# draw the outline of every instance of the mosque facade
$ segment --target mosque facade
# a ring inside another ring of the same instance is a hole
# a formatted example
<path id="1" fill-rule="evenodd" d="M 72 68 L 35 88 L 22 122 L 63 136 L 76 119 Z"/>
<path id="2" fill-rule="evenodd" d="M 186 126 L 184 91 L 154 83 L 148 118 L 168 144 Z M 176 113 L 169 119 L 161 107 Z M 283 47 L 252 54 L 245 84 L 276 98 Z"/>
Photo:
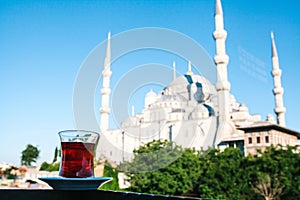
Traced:
<path id="1" fill-rule="evenodd" d="M 193 73 L 191 67 L 192 63 L 188 62 L 188 69 L 185 75 L 177 77 L 174 72 L 173 81 L 157 94 L 151 90 L 147 93 L 144 100 L 144 108 L 140 114 L 134 113 L 121 123 L 120 128 L 112 130 L 109 129 L 110 101 L 110 79 L 113 73 L 110 69 L 110 33 L 108 37 L 106 56 L 104 63 L 103 79 L 103 83 L 101 91 L 102 97 L 100 127 L 103 137 L 98 147 L 99 156 L 118 163 L 132 158 L 132 152 L 140 146 L 154 140 L 166 140 L 174 142 L 183 147 L 192 148 L 196 150 L 203 150 L 210 147 L 223 149 L 229 146 L 239 148 L 246 154 L 255 154 L 257 149 L 265 149 L 267 146 L 280 144 L 284 146 L 289 145 L 294 146 L 298 145 L 298 138 L 300 138 L 300 133 L 289 129 L 285 127 L 285 110 L 283 99 L 283 89 L 281 83 L 281 71 L 279 67 L 279 61 L 273 33 L 271 35 L 272 61 L 273 67 L 272 74 L 274 82 L 274 87 L 273 91 L 275 99 L 275 106 L 276 120 L 272 115 L 268 115 L 267 120 L 262 120 L 260 115 L 254 115 L 250 114 L 246 106 L 236 101 L 235 97 L 230 92 L 230 83 L 227 74 L 227 65 L 230 57 L 226 54 L 226 48 L 225 44 L 227 33 L 224 27 L 224 22 L 222 6 L 220 0 L 216 0 L 215 15 L 215 30 L 213 33 L 216 45 L 216 54 L 214 58 L 217 71 L 217 82 L 214 84 L 204 77 Z"/>

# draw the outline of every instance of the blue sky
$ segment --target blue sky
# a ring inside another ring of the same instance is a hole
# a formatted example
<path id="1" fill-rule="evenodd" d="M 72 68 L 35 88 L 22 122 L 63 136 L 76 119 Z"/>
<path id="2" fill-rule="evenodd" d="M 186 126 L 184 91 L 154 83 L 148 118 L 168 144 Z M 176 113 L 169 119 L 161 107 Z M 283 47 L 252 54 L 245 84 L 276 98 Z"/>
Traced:
<path id="1" fill-rule="evenodd" d="M 37 145 L 41 151 L 39 162 L 52 160 L 54 149 L 59 143 L 57 131 L 75 128 L 72 105 L 73 87 L 81 65 L 89 54 L 95 47 L 106 39 L 109 30 L 114 35 L 134 28 L 153 27 L 158 27 L 170 29 L 180 32 L 192 38 L 205 48 L 209 55 L 213 56 L 215 52 L 215 45 L 212 35 L 214 28 L 214 0 L 184 1 L 107 1 L 45 1 L 27 1 L 0 0 L 0 133 L 1 137 L 0 154 L 0 161 L 19 164 L 22 150 L 29 144 Z M 231 85 L 231 93 L 235 95 L 238 102 L 246 104 L 252 114 L 261 114 L 264 120 L 269 112 L 273 114 L 274 104 L 274 97 L 272 93 L 273 83 L 270 73 L 271 67 L 270 31 L 274 31 L 279 56 L 280 66 L 283 71 L 282 83 L 285 90 L 284 97 L 286 112 L 287 127 L 300 132 L 298 117 L 300 112 L 299 99 L 300 70 L 298 65 L 300 52 L 300 7 L 297 0 L 222 0 L 225 22 L 225 27 L 228 32 L 227 45 L 227 53 L 230 57 L 228 68 L 228 74 Z M 112 65 L 113 76 L 112 85 L 127 71 L 143 63 L 155 62 L 171 66 L 173 61 L 177 61 L 177 67 L 183 74 L 186 70 L 186 62 L 180 58 L 166 53 L 145 51 L 141 54 L 137 53 L 123 56 Z M 137 112 L 142 109 L 143 99 L 145 88 L 136 92 L 129 104 L 135 104 Z M 99 100 L 95 105 L 96 114 L 100 104 L 100 90 L 94 97 Z M 160 88 L 153 86 L 156 91 Z"/>

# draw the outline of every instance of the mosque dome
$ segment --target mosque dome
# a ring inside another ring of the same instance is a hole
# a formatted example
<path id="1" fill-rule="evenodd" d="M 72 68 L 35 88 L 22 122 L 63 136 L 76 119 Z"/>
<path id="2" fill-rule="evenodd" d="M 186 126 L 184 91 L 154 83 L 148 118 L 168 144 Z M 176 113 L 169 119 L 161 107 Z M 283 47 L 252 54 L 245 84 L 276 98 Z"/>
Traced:
<path id="1" fill-rule="evenodd" d="M 199 103 L 200 103 L 208 99 L 209 97 L 214 96 L 215 93 L 216 95 L 216 91 L 215 87 L 209 80 L 202 76 L 193 74 L 189 74 L 181 76 L 178 77 L 167 87 L 169 91 L 173 91 L 178 95 L 182 96 L 185 100 L 189 101 L 189 100 L 193 101 L 193 100 L 198 102 Z"/>

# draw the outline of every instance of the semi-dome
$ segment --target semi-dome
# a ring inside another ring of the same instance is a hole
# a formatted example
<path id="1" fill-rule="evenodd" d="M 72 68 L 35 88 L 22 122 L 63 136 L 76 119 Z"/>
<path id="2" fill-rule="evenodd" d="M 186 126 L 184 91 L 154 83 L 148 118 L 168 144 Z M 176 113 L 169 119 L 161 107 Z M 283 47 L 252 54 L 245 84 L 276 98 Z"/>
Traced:
<path id="1" fill-rule="evenodd" d="M 154 93 L 152 89 L 146 94 L 146 98 L 152 98 L 150 97 L 155 98 L 157 97 L 155 96 L 157 96 L 155 92 Z"/>
<path id="2" fill-rule="evenodd" d="M 144 105 L 146 109 L 149 105 L 150 105 L 154 103 L 157 99 L 157 94 L 151 89 L 146 95 Z"/>

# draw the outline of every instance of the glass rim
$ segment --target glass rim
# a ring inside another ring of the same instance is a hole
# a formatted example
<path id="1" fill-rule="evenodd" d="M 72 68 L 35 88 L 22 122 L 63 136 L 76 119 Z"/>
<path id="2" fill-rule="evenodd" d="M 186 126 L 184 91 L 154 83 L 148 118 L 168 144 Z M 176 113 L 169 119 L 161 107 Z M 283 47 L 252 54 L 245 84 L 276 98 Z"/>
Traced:
<path id="1" fill-rule="evenodd" d="M 81 134 L 85 134 L 89 133 L 93 135 L 92 136 L 98 136 L 99 138 L 100 134 L 100 133 L 93 131 L 84 130 L 80 130 L 74 129 L 75 130 L 69 129 L 67 130 L 63 130 L 58 132 L 59 137 L 60 136 L 69 137 L 84 137 L 84 135 L 77 135 L 79 136 L 74 135 L 70 135 L 67 133 Z M 90 137 L 92 135 L 88 136 Z"/>

